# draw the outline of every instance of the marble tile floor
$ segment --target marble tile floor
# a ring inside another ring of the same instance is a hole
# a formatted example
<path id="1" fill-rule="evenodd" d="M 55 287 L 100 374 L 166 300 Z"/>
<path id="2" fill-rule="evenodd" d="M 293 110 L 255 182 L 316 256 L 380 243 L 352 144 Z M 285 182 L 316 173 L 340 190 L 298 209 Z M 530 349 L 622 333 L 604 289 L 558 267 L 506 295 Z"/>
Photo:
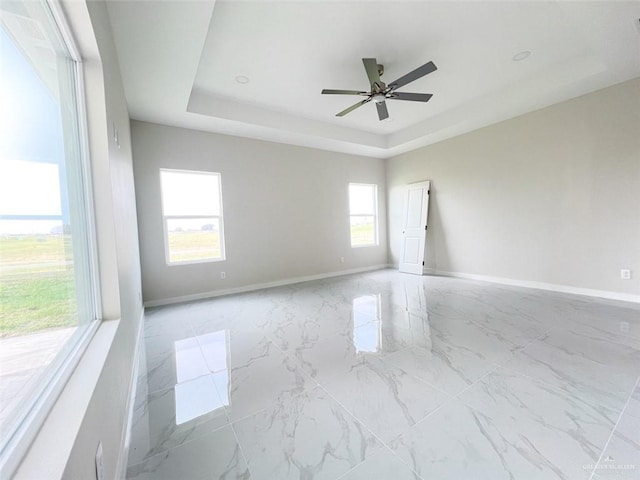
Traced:
<path id="1" fill-rule="evenodd" d="M 516 479 L 623 480 L 640 479 L 640 305 L 444 277 L 404 275 L 390 269 L 147 310 L 131 436 L 127 479 L 198 480 L 208 479 L 299 480 L 403 480 Z"/>

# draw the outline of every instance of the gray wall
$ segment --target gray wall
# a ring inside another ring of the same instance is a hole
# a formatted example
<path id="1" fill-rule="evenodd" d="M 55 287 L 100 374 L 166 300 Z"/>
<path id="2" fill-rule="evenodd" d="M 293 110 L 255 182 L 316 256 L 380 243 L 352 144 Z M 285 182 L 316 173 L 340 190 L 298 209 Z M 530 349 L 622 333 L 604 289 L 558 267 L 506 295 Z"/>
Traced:
<path id="1" fill-rule="evenodd" d="M 103 442 L 104 462 L 106 478 L 114 478 L 125 422 L 135 344 L 142 310 L 140 296 L 141 282 L 130 134 L 129 117 L 106 8 L 104 2 L 88 2 L 88 11 L 98 45 L 102 69 L 96 60 L 88 59 L 86 76 L 92 161 L 95 189 L 96 216 L 100 256 L 101 279 L 103 292 L 103 315 L 104 319 L 121 318 L 118 329 L 83 421 L 65 470 L 64 479 L 95 479 L 95 454 L 99 440 Z M 85 8 L 80 2 L 68 2 L 67 7 L 69 16 L 77 21 L 73 32 L 79 36 L 83 20 L 88 21 Z M 119 134 L 119 146 L 115 143 L 113 133 L 114 124 Z"/>
<path id="2" fill-rule="evenodd" d="M 397 265 L 399 259 L 405 184 L 428 179 L 432 182 L 426 267 L 443 271 L 492 276 L 631 294 L 640 294 L 640 78 L 485 128 L 390 159 L 387 164 L 390 259 Z M 620 268 L 635 270 L 632 281 L 620 279 Z"/>
<path id="3" fill-rule="evenodd" d="M 385 179 L 384 160 L 368 158 L 133 121 L 132 126 L 134 161 L 143 279 L 143 297 L 146 302 L 216 291 L 305 276 L 378 265 L 387 263 Z M 159 176 L 159 168 L 170 168 L 221 172 L 222 176 L 226 261 L 211 263 L 167 266 L 165 262 Z M 378 185 L 380 243 L 377 247 L 351 248 L 349 235 L 348 182 L 373 183 Z M 220 280 L 220 271 L 226 272 L 226 280 Z"/>

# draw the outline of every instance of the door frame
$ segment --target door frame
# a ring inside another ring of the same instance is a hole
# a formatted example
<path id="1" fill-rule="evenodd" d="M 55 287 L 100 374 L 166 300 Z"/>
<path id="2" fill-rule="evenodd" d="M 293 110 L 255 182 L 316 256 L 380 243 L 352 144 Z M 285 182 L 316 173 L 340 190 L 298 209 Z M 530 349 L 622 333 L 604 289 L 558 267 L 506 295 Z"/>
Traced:
<path id="1" fill-rule="evenodd" d="M 401 240 L 401 248 L 399 266 L 399 271 L 405 273 L 420 275 L 424 275 L 424 262 L 426 254 L 426 236 L 428 228 L 428 212 L 430 193 L 430 179 L 425 181 L 415 182 L 407 185 L 405 200 Z M 408 227 L 409 217 L 409 205 L 411 190 L 422 189 L 424 193 L 420 212 L 421 220 L 419 227 Z M 406 242 L 407 232 L 409 229 L 413 230 L 413 237 L 419 237 L 418 256 L 418 263 L 409 263 L 405 262 Z M 424 224 L 424 230 L 422 230 L 422 224 Z"/>

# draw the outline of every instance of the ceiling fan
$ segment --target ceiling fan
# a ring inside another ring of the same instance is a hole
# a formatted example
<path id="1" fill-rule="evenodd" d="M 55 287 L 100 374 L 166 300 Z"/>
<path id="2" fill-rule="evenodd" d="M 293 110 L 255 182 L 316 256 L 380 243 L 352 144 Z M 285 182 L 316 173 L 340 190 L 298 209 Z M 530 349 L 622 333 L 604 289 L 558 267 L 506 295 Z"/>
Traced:
<path id="1" fill-rule="evenodd" d="M 323 89 L 321 94 L 354 95 L 358 95 L 368 97 L 361 101 L 336 114 L 340 118 L 361 106 L 373 100 L 376 105 L 378 114 L 379 120 L 386 120 L 389 116 L 386 104 L 386 99 L 425 102 L 429 101 L 433 94 L 397 92 L 397 89 L 424 76 L 438 69 L 434 63 L 430 61 L 387 85 L 380 78 L 384 72 L 383 65 L 378 64 L 376 58 L 364 58 L 362 59 L 371 87 L 369 92 L 350 90 L 345 90 Z"/>

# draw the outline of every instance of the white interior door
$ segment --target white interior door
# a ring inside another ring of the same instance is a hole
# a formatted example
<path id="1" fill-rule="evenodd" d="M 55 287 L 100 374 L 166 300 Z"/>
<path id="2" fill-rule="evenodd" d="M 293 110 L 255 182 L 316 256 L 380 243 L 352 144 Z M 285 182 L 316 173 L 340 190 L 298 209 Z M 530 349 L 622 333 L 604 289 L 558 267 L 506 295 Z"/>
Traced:
<path id="1" fill-rule="evenodd" d="M 404 225 L 402 235 L 402 247 L 399 267 L 399 271 L 407 273 L 422 275 L 423 273 L 428 215 L 428 208 L 430 188 L 430 181 L 425 181 L 408 185 L 407 190 L 407 196 Z"/>

